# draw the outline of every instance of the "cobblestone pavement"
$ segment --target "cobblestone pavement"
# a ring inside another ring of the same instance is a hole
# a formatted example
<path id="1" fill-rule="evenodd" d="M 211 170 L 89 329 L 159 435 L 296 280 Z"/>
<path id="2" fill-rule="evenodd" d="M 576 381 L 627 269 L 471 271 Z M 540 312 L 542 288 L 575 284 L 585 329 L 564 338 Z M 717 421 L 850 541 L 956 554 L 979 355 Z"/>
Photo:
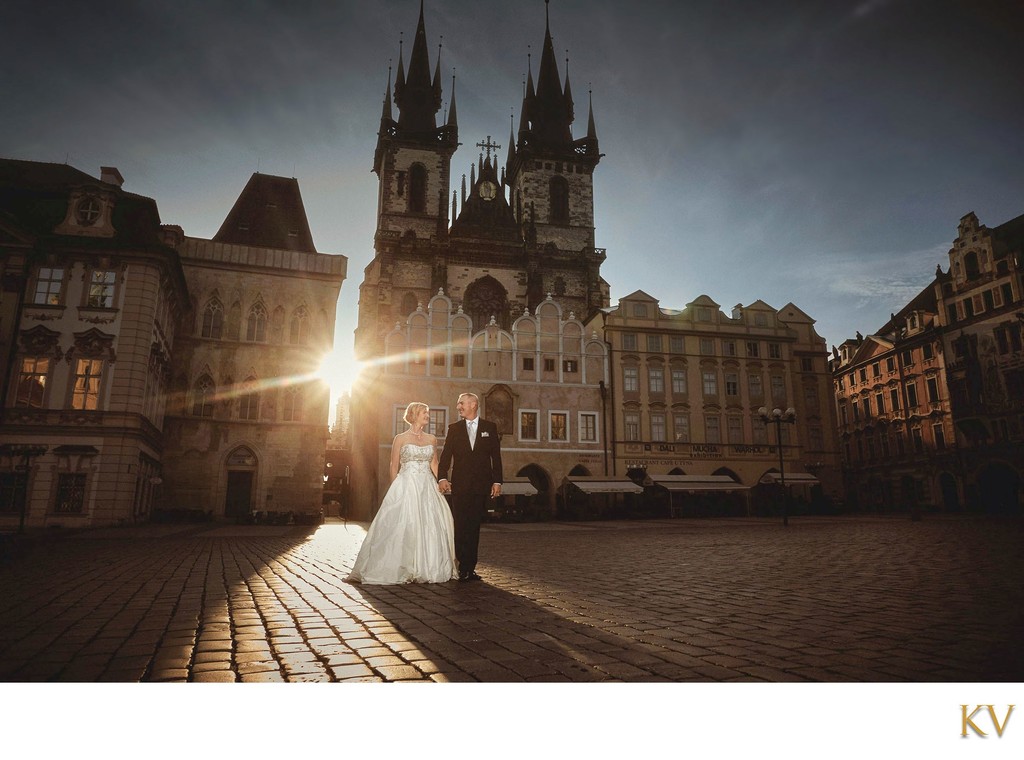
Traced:
<path id="1" fill-rule="evenodd" d="M 365 533 L 365 525 L 336 522 L 313 528 L 207 525 L 104 529 L 17 545 L 0 567 L 0 680 L 81 682 L 188 681 L 672 681 L 983 682 L 1024 680 L 1024 658 L 1015 644 L 1024 628 L 1024 520 L 970 518 L 843 517 L 791 519 L 787 529 L 777 521 L 743 519 L 485 525 L 481 541 L 481 583 L 357 587 L 343 582 Z"/>

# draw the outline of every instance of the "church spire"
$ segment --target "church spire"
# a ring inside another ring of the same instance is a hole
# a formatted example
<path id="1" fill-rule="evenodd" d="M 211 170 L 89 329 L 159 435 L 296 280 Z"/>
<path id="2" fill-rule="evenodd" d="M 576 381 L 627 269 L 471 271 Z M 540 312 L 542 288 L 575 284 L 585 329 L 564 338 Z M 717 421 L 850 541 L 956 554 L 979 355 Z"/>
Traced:
<path id="1" fill-rule="evenodd" d="M 446 124 L 448 127 L 457 129 L 456 103 L 455 88 L 455 76 L 453 71 L 452 80 L 451 101 L 447 120 Z"/>
<path id="2" fill-rule="evenodd" d="M 550 145 L 559 145 L 571 142 L 570 124 L 572 120 L 567 109 L 565 94 L 562 87 L 556 61 L 548 16 L 548 5 L 546 1 L 546 26 L 535 100 L 530 116 L 535 137 Z"/>
<path id="3" fill-rule="evenodd" d="M 404 74 L 403 63 L 400 56 L 398 80 L 395 87 L 395 102 L 399 110 L 398 127 L 400 132 L 411 133 L 424 133 L 433 132 L 437 127 L 435 117 L 442 103 L 439 72 L 431 79 L 424 18 L 423 0 L 421 0 L 420 13 L 407 75 Z"/>

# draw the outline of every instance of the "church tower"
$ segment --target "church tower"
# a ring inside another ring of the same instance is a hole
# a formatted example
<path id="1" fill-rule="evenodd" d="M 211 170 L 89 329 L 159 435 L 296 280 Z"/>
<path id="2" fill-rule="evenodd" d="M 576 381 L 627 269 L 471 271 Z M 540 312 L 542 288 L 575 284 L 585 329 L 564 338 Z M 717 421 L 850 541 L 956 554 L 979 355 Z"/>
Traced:
<path id="1" fill-rule="evenodd" d="M 555 57 L 547 14 L 542 55 L 536 88 L 530 70 L 517 135 L 511 134 L 505 166 L 499 167 L 498 145 L 487 138 L 475 144 L 481 151 L 449 201 L 452 155 L 459 145 L 454 85 L 441 127 L 436 124 L 443 102 L 440 78 L 440 54 L 431 78 L 422 0 L 419 21 L 407 72 L 400 54 L 393 92 L 389 70 L 373 167 L 379 181 L 375 258 L 367 267 L 361 289 L 355 351 L 362 361 L 382 355 L 385 335 L 441 292 L 471 317 L 474 332 L 492 323 L 505 330 L 523 313 L 532 313 L 551 296 L 565 312 L 583 319 L 609 303 L 609 287 L 599 274 L 606 252 L 595 247 L 593 173 L 601 158 L 591 105 L 586 137 L 573 139 L 574 105 L 567 72 L 563 86 Z"/>
<path id="2" fill-rule="evenodd" d="M 592 105 L 589 104 L 588 130 L 585 138 L 573 139 L 574 104 L 569 79 L 567 62 L 564 89 L 561 83 L 554 52 L 549 19 L 546 18 L 545 37 L 536 89 L 531 69 L 528 73 L 526 90 L 521 109 L 517 143 L 510 142 L 506 169 L 511 205 L 528 238 L 539 245 L 553 243 L 560 249 L 581 251 L 594 248 L 593 172 L 602 156 L 599 151 Z"/>
<path id="3" fill-rule="evenodd" d="M 352 515 L 368 520 L 389 485 L 391 442 L 406 427 L 401 417 L 409 401 L 423 401 L 430 406 L 431 432 L 444 438 L 449 423 L 457 421 L 456 398 L 466 390 L 479 394 L 482 414 L 498 424 L 507 476 L 529 478 L 538 505 L 554 514 L 557 485 L 571 473 L 594 473 L 602 467 L 602 391 L 610 381 L 606 343 L 584 330 L 584 320 L 609 303 L 609 286 L 599 275 L 606 251 L 594 246 L 593 171 L 600 159 L 592 111 L 586 138 L 572 138 L 573 101 L 567 75 L 563 86 L 547 22 L 537 88 L 530 71 L 518 136 L 511 134 L 505 157 L 490 135 L 473 135 L 474 154 L 452 179 L 450 163 L 458 144 L 454 83 L 444 111 L 438 63 L 431 79 L 422 1 L 419 22 L 408 69 L 400 56 L 393 88 L 389 71 L 373 167 L 380 183 L 373 261 L 366 267 L 360 293 L 356 353 L 366 364 L 352 390 Z"/>
<path id="4" fill-rule="evenodd" d="M 431 77 L 422 1 L 407 74 L 401 45 L 392 98 L 391 72 L 389 68 L 372 171 L 378 176 L 377 224 L 374 243 L 375 258 L 367 268 L 360 291 L 359 322 L 356 332 L 356 352 L 362 359 L 375 355 L 380 348 L 378 327 L 388 327 L 428 298 L 431 283 L 432 252 L 446 237 L 449 223 L 447 197 L 451 158 L 459 143 L 454 90 L 442 125 L 438 126 L 437 117 L 442 105 L 439 52 L 434 71 Z M 404 290 L 411 298 L 392 303 L 392 291 L 425 281 L 425 285 Z M 411 266 L 396 266 L 400 260 Z M 397 106 L 398 118 L 393 117 Z"/>

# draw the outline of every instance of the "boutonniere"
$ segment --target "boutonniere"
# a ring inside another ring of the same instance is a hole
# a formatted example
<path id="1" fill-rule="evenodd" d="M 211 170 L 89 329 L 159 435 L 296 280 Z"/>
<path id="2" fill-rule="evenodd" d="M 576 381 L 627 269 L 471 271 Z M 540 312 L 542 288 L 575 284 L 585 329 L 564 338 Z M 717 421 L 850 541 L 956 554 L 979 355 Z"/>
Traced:
<path id="1" fill-rule="evenodd" d="M 486 431 L 482 431 L 481 433 L 481 437 L 489 437 L 489 433 Z"/>

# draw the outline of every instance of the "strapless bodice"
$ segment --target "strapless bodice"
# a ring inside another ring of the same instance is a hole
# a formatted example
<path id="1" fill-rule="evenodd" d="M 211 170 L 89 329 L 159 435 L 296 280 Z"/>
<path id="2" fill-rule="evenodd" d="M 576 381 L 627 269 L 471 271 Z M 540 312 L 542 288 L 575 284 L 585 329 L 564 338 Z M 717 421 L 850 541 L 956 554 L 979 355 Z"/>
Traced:
<path id="1" fill-rule="evenodd" d="M 433 476 L 430 466 L 434 452 L 434 446 L 429 444 L 425 445 L 419 445 L 406 443 L 402 447 L 400 453 L 400 473 L 425 473 Z"/>

